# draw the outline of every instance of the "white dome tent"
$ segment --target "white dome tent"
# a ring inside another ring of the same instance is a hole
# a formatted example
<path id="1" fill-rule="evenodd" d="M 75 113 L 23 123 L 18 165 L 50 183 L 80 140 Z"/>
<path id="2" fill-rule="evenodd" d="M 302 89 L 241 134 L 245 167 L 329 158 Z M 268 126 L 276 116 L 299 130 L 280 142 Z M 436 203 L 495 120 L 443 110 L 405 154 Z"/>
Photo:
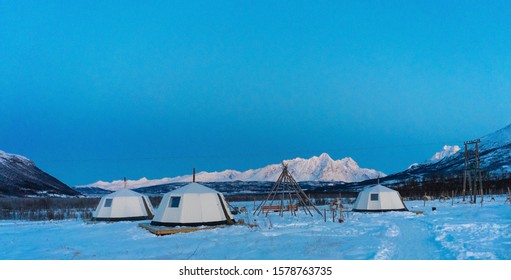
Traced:
<path id="1" fill-rule="evenodd" d="M 367 188 L 360 192 L 357 198 L 353 207 L 353 211 L 364 212 L 371 212 L 394 211 L 408 211 L 401 198 L 400 194 L 396 191 L 379 184 L 372 187 Z"/>
<path id="2" fill-rule="evenodd" d="M 154 211 L 151 203 L 147 196 L 125 188 L 102 197 L 93 215 L 92 221 L 127 221 L 148 220 L 152 219 L 154 215 Z M 125 180 L 125 187 L 126 185 L 126 177 Z"/>
<path id="3" fill-rule="evenodd" d="M 227 224 L 234 224 L 233 216 L 229 209 L 224 197 L 221 193 L 194 182 L 164 195 L 153 219 L 150 225 L 157 226 L 202 226 L 204 225 L 209 226 Z"/>

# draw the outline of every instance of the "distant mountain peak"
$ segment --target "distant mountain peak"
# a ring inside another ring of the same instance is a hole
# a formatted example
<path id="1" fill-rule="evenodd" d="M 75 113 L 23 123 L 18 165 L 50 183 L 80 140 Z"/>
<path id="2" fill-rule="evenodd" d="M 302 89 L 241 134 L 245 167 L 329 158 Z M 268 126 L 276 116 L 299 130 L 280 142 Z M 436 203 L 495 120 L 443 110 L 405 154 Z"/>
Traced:
<path id="1" fill-rule="evenodd" d="M 330 155 L 326 153 L 323 153 L 318 157 L 322 160 L 333 160 L 330 156 Z"/>
<path id="2" fill-rule="evenodd" d="M 406 170 L 415 169 L 423 165 L 428 165 L 436 163 L 444 159 L 445 158 L 455 155 L 461 149 L 460 147 L 456 145 L 452 146 L 448 145 L 444 145 L 442 149 L 438 152 L 437 152 L 430 158 L 421 163 L 414 163 L 410 165 Z"/>
<path id="3" fill-rule="evenodd" d="M 437 162 L 445 158 L 453 155 L 457 153 L 460 149 L 460 147 L 456 145 L 452 146 L 446 145 L 444 145 L 442 150 L 436 153 L 426 162 L 431 163 Z"/>

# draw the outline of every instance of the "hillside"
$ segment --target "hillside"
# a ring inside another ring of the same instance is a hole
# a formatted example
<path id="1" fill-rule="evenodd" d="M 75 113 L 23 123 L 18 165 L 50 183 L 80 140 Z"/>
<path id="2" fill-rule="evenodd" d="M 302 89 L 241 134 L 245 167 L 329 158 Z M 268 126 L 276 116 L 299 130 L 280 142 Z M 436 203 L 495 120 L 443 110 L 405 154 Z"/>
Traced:
<path id="1" fill-rule="evenodd" d="M 50 196 L 76 196 L 81 194 L 75 190 L 74 190 L 54 177 L 38 168 L 33 162 L 25 157 L 0 151 L 0 197 L 16 197 L 39 196 L 43 197 Z"/>

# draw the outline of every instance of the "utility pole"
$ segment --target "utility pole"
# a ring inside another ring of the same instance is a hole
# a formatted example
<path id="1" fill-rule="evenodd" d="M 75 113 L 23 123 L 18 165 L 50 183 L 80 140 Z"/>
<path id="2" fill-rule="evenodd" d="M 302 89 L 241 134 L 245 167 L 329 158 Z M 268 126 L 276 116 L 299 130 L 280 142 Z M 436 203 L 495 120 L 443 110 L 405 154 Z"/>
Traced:
<path id="1" fill-rule="evenodd" d="M 476 203 L 478 191 L 482 189 L 482 177 L 480 165 L 479 147 L 480 139 L 465 141 L 464 144 L 465 147 L 464 152 L 465 161 L 464 162 L 464 169 L 463 192 L 463 201 L 465 201 L 466 190 L 467 182 L 469 187 L 470 201 L 472 203 Z M 474 146 L 474 149 L 469 149 L 469 146 Z"/>

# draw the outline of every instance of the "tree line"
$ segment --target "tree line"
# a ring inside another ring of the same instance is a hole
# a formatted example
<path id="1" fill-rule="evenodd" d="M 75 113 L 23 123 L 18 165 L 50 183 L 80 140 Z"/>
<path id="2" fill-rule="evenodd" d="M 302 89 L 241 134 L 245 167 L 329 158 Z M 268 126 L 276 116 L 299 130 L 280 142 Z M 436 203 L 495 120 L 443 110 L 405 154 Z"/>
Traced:
<path id="1" fill-rule="evenodd" d="M 390 187 L 399 191 L 402 197 L 411 200 L 415 200 L 422 199 L 425 195 L 433 199 L 450 198 L 454 192 L 454 197 L 459 197 L 463 195 L 464 175 L 451 175 L 433 174 L 430 176 L 420 178 L 422 179 L 413 178 L 391 185 Z M 490 176 L 486 173 L 482 173 L 482 191 L 484 195 L 491 195 L 506 194 L 511 186 L 511 174 L 508 173 L 497 176 Z M 475 191 L 471 190 L 467 181 L 465 189 L 465 195 L 468 196 Z M 480 195 L 479 184 L 477 182 L 477 195 Z M 472 178 L 473 183 L 472 184 L 474 187 L 474 178 Z"/>

